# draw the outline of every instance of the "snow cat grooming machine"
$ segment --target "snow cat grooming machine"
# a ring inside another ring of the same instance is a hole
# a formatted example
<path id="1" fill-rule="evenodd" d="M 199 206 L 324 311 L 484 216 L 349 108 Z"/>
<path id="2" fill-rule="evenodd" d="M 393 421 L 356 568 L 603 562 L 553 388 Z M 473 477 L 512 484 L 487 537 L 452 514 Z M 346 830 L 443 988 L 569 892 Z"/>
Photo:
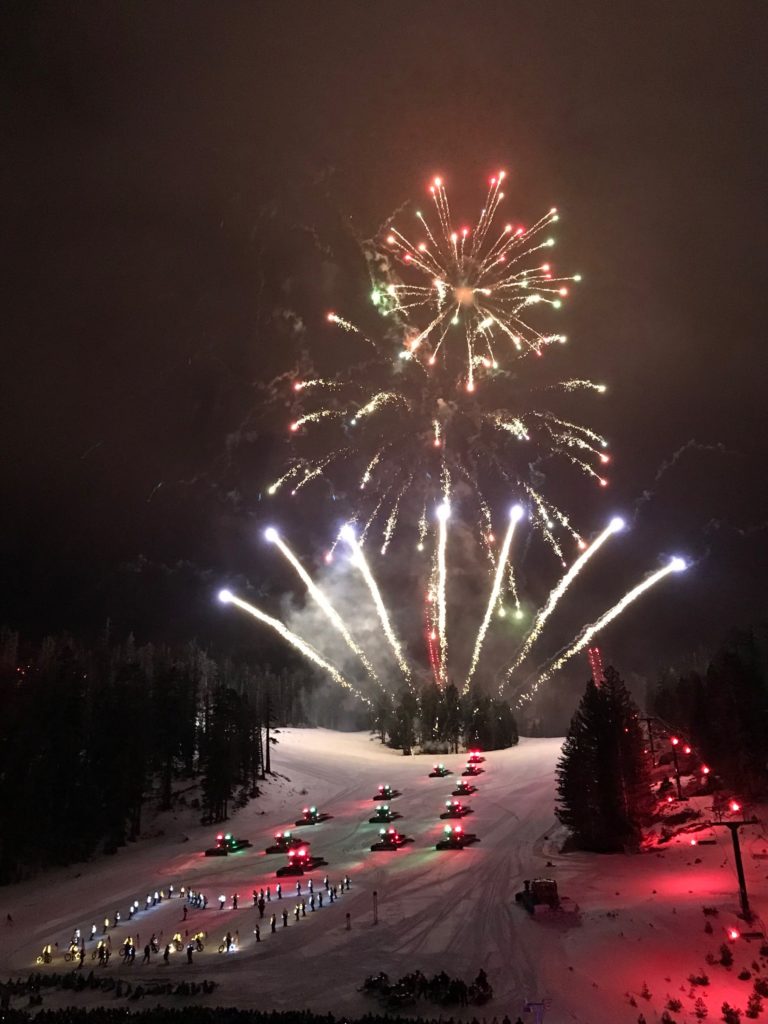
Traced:
<path id="1" fill-rule="evenodd" d="M 445 810 L 440 816 L 441 819 L 461 818 L 473 812 L 472 808 L 463 805 L 461 801 L 456 799 L 448 799 L 445 803 Z"/>
<path id="2" fill-rule="evenodd" d="M 378 824 L 387 824 L 401 817 L 400 813 L 391 810 L 388 804 L 378 804 L 374 811 L 374 815 L 369 819 L 369 823 Z"/>
<path id="3" fill-rule="evenodd" d="M 296 875 L 303 875 L 306 871 L 310 871 L 327 863 L 324 858 L 317 856 L 312 856 L 307 848 L 306 843 L 300 847 L 292 848 L 287 851 L 288 863 L 282 867 L 277 869 L 276 876 L 280 877 Z"/>
<path id="4" fill-rule="evenodd" d="M 332 815 L 319 811 L 316 806 L 303 807 L 301 818 L 295 821 L 295 826 L 314 825 L 330 819 Z"/>
<path id="5" fill-rule="evenodd" d="M 452 792 L 452 796 L 467 796 L 477 792 L 477 787 L 473 784 L 462 779 L 457 782 L 456 788 Z"/>
<path id="6" fill-rule="evenodd" d="M 400 796 L 401 792 L 399 790 L 393 789 L 389 784 L 380 784 L 377 788 L 377 792 L 371 799 L 380 801 L 384 800 L 390 800 Z"/>
<path id="7" fill-rule="evenodd" d="M 436 850 L 461 850 L 479 840 L 476 834 L 465 832 L 461 825 L 446 825 L 441 839 L 436 843 Z"/>
<path id="8" fill-rule="evenodd" d="M 372 852 L 395 851 L 405 844 L 413 842 L 413 839 L 400 832 L 395 828 L 390 826 L 387 830 L 383 828 L 379 830 L 379 840 L 372 844 L 370 848 Z"/>
<path id="9" fill-rule="evenodd" d="M 231 853 L 234 853 L 251 846 L 250 840 L 240 839 L 235 837 L 229 833 L 223 834 L 221 833 L 216 836 L 216 844 L 215 846 L 205 850 L 205 856 L 226 856 Z"/>
<path id="10" fill-rule="evenodd" d="M 292 834 L 288 829 L 284 831 L 275 833 L 274 838 L 274 843 L 266 848 L 265 853 L 270 854 L 285 853 L 291 848 L 309 845 L 309 841 L 300 839 Z"/>
<path id="11" fill-rule="evenodd" d="M 558 892 L 557 882 L 553 879 L 543 878 L 536 878 L 532 880 L 524 880 L 524 889 L 515 894 L 515 901 L 523 906 L 531 915 L 554 912 L 567 913 L 578 913 L 578 905 L 568 897 L 561 897 Z"/>

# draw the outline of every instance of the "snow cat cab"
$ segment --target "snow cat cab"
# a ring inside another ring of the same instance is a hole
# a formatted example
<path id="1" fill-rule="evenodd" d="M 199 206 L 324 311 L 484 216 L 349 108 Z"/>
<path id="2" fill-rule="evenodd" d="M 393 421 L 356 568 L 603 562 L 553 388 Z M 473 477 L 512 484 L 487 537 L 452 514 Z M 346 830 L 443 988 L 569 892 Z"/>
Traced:
<path id="1" fill-rule="evenodd" d="M 477 792 L 477 787 L 473 784 L 462 779 L 458 781 L 456 787 L 452 792 L 452 796 L 467 796 Z"/>
<path id="2" fill-rule="evenodd" d="M 440 816 L 441 819 L 447 819 L 462 818 L 468 814 L 473 813 L 472 809 L 462 804 L 461 800 L 455 799 L 448 799 L 445 803 L 445 810 Z"/>
<path id="3" fill-rule="evenodd" d="M 276 876 L 281 877 L 295 875 L 303 875 L 306 871 L 310 871 L 327 863 L 322 857 L 316 857 L 311 855 L 305 843 L 301 846 L 292 848 L 287 851 L 288 863 L 276 871 Z"/>
<path id="4" fill-rule="evenodd" d="M 391 826 L 386 829 L 382 828 L 379 832 L 379 840 L 370 846 L 371 851 L 395 851 L 405 844 L 414 841 Z"/>
<path id="5" fill-rule="evenodd" d="M 374 810 L 374 815 L 369 819 L 369 823 L 379 824 L 384 823 L 389 823 L 401 817 L 399 813 L 391 810 L 388 804 L 378 804 Z"/>
<path id="6" fill-rule="evenodd" d="M 479 764 L 485 761 L 485 758 L 479 750 L 471 750 L 468 755 L 468 763 L 473 764 Z"/>
<path id="7" fill-rule="evenodd" d="M 535 878 L 531 880 L 524 880 L 524 889 L 515 894 L 515 901 L 522 906 L 532 915 L 542 912 L 578 912 L 578 907 L 571 898 L 559 896 L 557 881 L 547 878 Z"/>
<path id="8" fill-rule="evenodd" d="M 400 791 L 394 789 L 388 784 L 380 784 L 377 788 L 377 793 L 371 798 L 375 800 L 391 800 L 401 795 Z"/>
<path id="9" fill-rule="evenodd" d="M 435 763 L 431 772 L 429 772 L 428 777 L 433 778 L 442 778 L 453 773 L 442 763 Z"/>
<path id="10" fill-rule="evenodd" d="M 485 771 L 477 764 L 470 762 L 468 762 L 465 767 L 464 771 L 462 772 L 462 776 L 477 776 Z"/>
<path id="11" fill-rule="evenodd" d="M 314 825 L 327 820 L 333 816 L 319 811 L 316 806 L 303 807 L 301 818 L 296 820 L 295 826 Z"/>
<path id="12" fill-rule="evenodd" d="M 204 851 L 206 856 L 225 856 L 231 853 L 234 853 L 251 846 L 251 841 L 234 837 L 231 833 L 219 833 L 216 837 L 216 845 Z"/>
<path id="13" fill-rule="evenodd" d="M 278 831 L 274 836 L 274 843 L 266 848 L 265 854 L 274 854 L 287 852 L 290 848 L 309 845 L 308 841 L 300 839 L 292 834 L 288 829 L 284 831 Z"/>
<path id="14" fill-rule="evenodd" d="M 478 841 L 476 834 L 465 832 L 461 825 L 446 825 L 444 831 L 442 839 L 437 842 L 436 849 L 441 850 L 459 850 Z"/>

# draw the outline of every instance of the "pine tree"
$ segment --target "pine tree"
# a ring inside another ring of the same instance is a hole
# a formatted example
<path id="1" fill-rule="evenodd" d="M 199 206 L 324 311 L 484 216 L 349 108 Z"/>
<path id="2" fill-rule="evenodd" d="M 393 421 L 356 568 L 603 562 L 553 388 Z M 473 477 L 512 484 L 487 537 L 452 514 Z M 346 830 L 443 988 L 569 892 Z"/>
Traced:
<path id="1" fill-rule="evenodd" d="M 559 819 L 568 829 L 579 847 L 597 852 L 614 852 L 639 843 L 642 826 L 649 821 L 653 806 L 649 769 L 638 713 L 623 682 L 614 668 L 605 669 L 605 680 L 599 687 L 591 680 L 572 720 L 557 769 L 559 804 L 556 811 Z"/>

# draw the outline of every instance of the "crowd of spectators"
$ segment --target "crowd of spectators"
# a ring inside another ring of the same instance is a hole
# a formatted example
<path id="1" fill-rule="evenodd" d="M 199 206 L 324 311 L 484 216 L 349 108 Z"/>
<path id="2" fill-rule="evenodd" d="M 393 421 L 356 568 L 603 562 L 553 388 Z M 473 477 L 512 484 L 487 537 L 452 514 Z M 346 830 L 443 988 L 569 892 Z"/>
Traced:
<path id="1" fill-rule="evenodd" d="M 384 1005 L 391 1009 L 412 1006 L 420 999 L 444 1006 L 455 1005 L 464 1007 L 470 1004 L 482 1005 L 492 999 L 493 993 L 485 971 L 481 969 L 473 982 L 469 984 L 459 978 L 452 978 L 444 970 L 429 978 L 418 969 L 405 975 L 392 984 L 384 971 L 367 977 L 361 991 L 378 996 Z"/>
<path id="2" fill-rule="evenodd" d="M 468 1022 L 447 1018 L 402 1017 L 378 1014 L 366 1014 L 358 1018 L 336 1017 L 331 1014 L 320 1014 L 309 1011 L 264 1011 L 192 1005 L 181 1007 L 154 1007 L 136 1011 L 121 1007 L 99 1008 L 90 1009 L 71 1007 L 55 1010 L 37 1010 L 33 1018 L 27 1010 L 5 1010 L 1 1017 L 3 1024 L 28 1024 L 33 1021 L 37 1024 L 513 1024 L 507 1015 L 499 1022 L 495 1016 L 490 1022 L 484 1017 L 479 1021 L 475 1016 Z M 524 1024 L 519 1017 L 514 1024 Z"/>
<path id="3" fill-rule="evenodd" d="M 9 1019 L 4 1015 L 10 1008 L 12 999 L 26 998 L 30 1007 L 42 1006 L 44 990 L 70 991 L 78 994 L 87 991 L 99 991 L 105 993 L 114 993 L 114 998 L 122 998 L 136 1001 L 145 996 L 172 996 L 195 997 L 210 995 L 217 986 L 217 982 L 204 980 L 199 982 L 184 981 L 177 983 L 167 981 L 138 984 L 108 976 L 96 975 L 91 971 L 86 975 L 77 972 L 57 973 L 34 973 L 25 978 L 10 979 L 4 983 L 0 982 L 0 1009 L 3 1013 L 3 1024 Z"/>

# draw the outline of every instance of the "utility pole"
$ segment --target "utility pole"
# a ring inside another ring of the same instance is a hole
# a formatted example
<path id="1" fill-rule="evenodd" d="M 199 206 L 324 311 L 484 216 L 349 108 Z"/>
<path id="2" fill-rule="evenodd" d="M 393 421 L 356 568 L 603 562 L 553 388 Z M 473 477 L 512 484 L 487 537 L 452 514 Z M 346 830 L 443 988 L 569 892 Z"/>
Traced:
<path id="1" fill-rule="evenodd" d="M 725 827 L 730 830 L 732 838 L 736 868 L 739 885 L 741 909 L 741 917 L 748 922 L 752 921 L 754 916 L 750 908 L 743 865 L 740 848 L 739 829 L 747 825 L 757 824 L 757 819 L 754 817 L 737 821 L 719 821 L 710 823 L 712 827 Z M 738 804 L 731 804 L 732 808 L 737 811 L 741 809 Z"/>

